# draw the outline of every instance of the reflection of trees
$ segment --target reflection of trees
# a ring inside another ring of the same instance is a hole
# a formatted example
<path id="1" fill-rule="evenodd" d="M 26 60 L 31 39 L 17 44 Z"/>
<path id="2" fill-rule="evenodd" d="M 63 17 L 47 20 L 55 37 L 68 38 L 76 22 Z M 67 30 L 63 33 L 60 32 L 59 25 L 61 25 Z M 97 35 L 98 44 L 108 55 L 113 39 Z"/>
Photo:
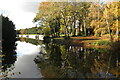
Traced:
<path id="1" fill-rule="evenodd" d="M 111 61 L 110 62 L 111 66 L 110 64 L 111 69 L 109 70 L 112 74 L 113 72 L 115 76 L 116 74 L 116 77 L 120 77 L 119 64 L 120 64 L 119 60 L 120 62 L 120 57 L 119 59 L 120 55 L 120 41 L 118 41 L 114 43 L 113 44 L 111 47 Z"/>
<path id="2" fill-rule="evenodd" d="M 113 77 L 111 78 L 116 77 L 117 77 L 118 73 L 118 69 L 117 71 L 118 67 L 119 66 L 116 66 L 117 59 L 117 55 L 116 54 L 113 50 L 107 51 L 106 51 L 103 49 L 96 49 L 96 52 L 97 50 L 99 54 L 97 58 L 94 58 L 94 66 L 92 66 L 91 70 L 95 75 L 95 73 L 99 73 L 99 77 L 110 77 L 108 78 Z"/>
<path id="3" fill-rule="evenodd" d="M 118 67 L 116 61 L 118 60 L 117 57 L 118 55 L 115 53 L 111 51 L 105 49 L 87 48 L 76 46 L 61 45 L 49 43 L 50 44 L 46 44 L 46 48 L 45 48 L 47 52 L 48 59 L 44 62 L 42 62 L 47 64 L 42 65 L 45 67 L 40 69 L 42 70 L 43 69 L 42 73 L 43 71 L 43 74 L 45 70 L 48 70 L 47 74 L 52 75 L 51 72 L 54 72 L 54 75 L 57 74 L 57 77 L 74 78 L 84 78 L 106 77 L 114 77 L 115 73 L 116 74 Z M 52 69 L 49 69 L 48 66 L 52 66 L 51 65 L 53 66 Z M 43 64 L 39 63 L 37 64 L 41 65 Z M 45 73 L 43 76 L 46 75 Z M 116 52 L 118 52 L 117 50 Z M 52 77 L 54 77 L 53 75 Z"/>
<path id="4" fill-rule="evenodd" d="M 58 45 L 55 44 L 51 45 L 51 52 L 49 58 L 49 59 L 51 63 L 52 64 L 58 67 L 61 67 L 61 59 L 62 61 L 61 55 L 61 51 L 59 45 Z"/>
<path id="5" fill-rule="evenodd" d="M 30 38 L 23 38 L 23 37 L 18 40 L 22 41 L 26 41 L 24 42 L 30 43 L 34 45 L 38 45 L 42 44 L 42 41 Z"/>

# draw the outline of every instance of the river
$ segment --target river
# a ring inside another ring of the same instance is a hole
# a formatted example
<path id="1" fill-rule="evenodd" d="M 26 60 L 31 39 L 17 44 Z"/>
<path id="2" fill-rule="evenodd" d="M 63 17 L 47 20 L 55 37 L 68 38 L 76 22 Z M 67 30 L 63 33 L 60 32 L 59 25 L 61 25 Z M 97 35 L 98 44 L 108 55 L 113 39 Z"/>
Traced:
<path id="1" fill-rule="evenodd" d="M 17 53 L 17 59 L 15 63 L 14 62 L 14 67 L 15 67 L 13 71 L 8 74 L 16 73 L 20 72 L 21 74 L 18 75 L 16 74 L 12 76 L 9 75 L 9 77 L 16 78 L 41 78 L 42 76 L 40 72 L 40 71 L 37 66 L 34 62 L 33 59 L 34 61 L 34 59 L 38 54 L 40 50 L 40 46 L 37 46 L 29 43 L 17 41 L 16 43 L 18 44 L 16 51 Z"/>
<path id="2" fill-rule="evenodd" d="M 45 43 L 39 39 L 24 38 L 20 38 L 16 43 L 17 44 L 15 52 L 12 47 L 12 49 L 6 48 L 8 51 L 5 53 L 9 53 L 12 55 L 5 55 L 3 62 L 3 71 L 1 74 L 7 75 L 7 77 L 16 78 L 44 78 L 42 77 L 49 78 L 107 78 L 105 77 L 111 78 L 115 78 L 119 76 L 118 67 L 118 50 L 116 53 L 115 51 L 113 52 L 109 50 L 101 48 L 87 48 L 79 46 L 63 45 L 58 44 L 50 42 L 51 43 Z"/>
<path id="3" fill-rule="evenodd" d="M 39 48 L 42 46 L 38 45 L 34 45 L 30 43 L 28 43 L 24 41 L 16 41 L 17 46 L 14 48 L 16 48 L 15 50 L 13 49 L 14 47 L 15 46 L 5 47 L 5 50 L 3 47 L 3 53 L 7 53 L 11 55 L 5 55 L 3 58 L 2 64 L 3 66 L 2 70 L 0 70 L 1 71 L 0 74 L 1 72 L 0 78 L 2 75 L 2 77 L 17 78 L 42 78 L 42 76 L 40 72 L 40 68 L 38 68 L 34 61 L 35 58 L 39 53 L 41 49 Z M 34 34 L 33 36 L 29 36 L 31 37 L 35 37 Z M 42 38 L 41 39 L 42 41 Z"/>

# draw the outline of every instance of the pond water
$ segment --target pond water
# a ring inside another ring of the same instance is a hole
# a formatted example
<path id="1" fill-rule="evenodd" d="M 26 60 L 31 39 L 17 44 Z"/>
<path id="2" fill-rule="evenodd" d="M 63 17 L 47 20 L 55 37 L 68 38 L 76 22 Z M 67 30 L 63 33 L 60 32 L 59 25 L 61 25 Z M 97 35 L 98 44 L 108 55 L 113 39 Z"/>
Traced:
<path id="1" fill-rule="evenodd" d="M 16 42 L 17 46 L 15 47 L 11 46 L 3 48 L 3 52 L 4 54 L 7 53 L 3 58 L 3 59 L 2 63 L 3 67 L 1 71 L 1 75 L 0 76 L 4 77 L 2 76 L 4 75 L 5 77 L 16 78 L 41 78 L 42 76 L 40 72 L 40 70 L 37 66 L 34 61 L 34 58 L 39 54 L 40 50 L 40 45 L 36 46 L 38 45 L 34 45 L 30 43 L 28 43 L 24 41 L 18 41 Z M 16 50 L 14 49 L 12 48 L 16 48 Z M 8 48 L 11 47 L 11 49 Z M 9 54 L 11 55 L 8 55 Z"/>
<path id="2" fill-rule="evenodd" d="M 45 43 L 45 47 L 44 48 L 46 51 L 46 53 L 45 53 L 41 51 L 41 52 L 40 56 L 36 59 L 36 62 L 41 69 L 41 72 L 44 77 L 53 78 L 115 78 L 119 76 L 120 76 L 119 69 L 119 61 L 118 54 L 120 53 L 119 49 L 118 49 L 114 51 L 103 48 L 88 48 L 77 46 L 72 46 L 68 44 L 64 45 L 62 45 L 51 43 Z M 44 58 L 40 58 L 41 54 L 43 54 Z"/>
<path id="3" fill-rule="evenodd" d="M 11 54 L 10 55 L 6 55 L 4 56 L 3 65 L 4 67 L 2 68 L 1 75 L 7 75 L 8 77 L 17 78 L 43 78 L 41 77 L 50 78 L 107 78 L 115 78 L 120 76 L 120 74 L 118 70 L 119 68 L 118 52 L 119 51 L 115 52 L 105 49 L 99 48 L 101 49 L 95 48 L 87 48 L 79 46 L 72 46 L 68 44 L 67 45 L 63 45 L 52 43 L 53 42 L 46 43 L 40 40 L 33 39 L 27 38 L 21 38 L 20 40 L 16 42 L 17 44 L 16 49 L 15 51 L 14 47 L 8 47 L 2 52 L 7 53 Z M 6 50 L 7 48 L 7 52 Z"/>
<path id="4" fill-rule="evenodd" d="M 18 75 L 18 73 L 16 76 L 16 74 L 12 76 L 8 75 L 13 78 L 41 78 L 41 74 L 40 71 L 37 66 L 34 62 L 35 61 L 33 61 L 36 56 L 39 52 L 40 50 L 40 46 L 33 45 L 29 43 L 17 41 L 16 43 L 18 44 L 16 52 L 17 52 L 17 59 L 15 63 L 14 62 L 14 67 L 15 67 L 13 71 L 9 73 L 12 74 L 10 73 L 15 73 L 19 72 L 22 73 Z"/>

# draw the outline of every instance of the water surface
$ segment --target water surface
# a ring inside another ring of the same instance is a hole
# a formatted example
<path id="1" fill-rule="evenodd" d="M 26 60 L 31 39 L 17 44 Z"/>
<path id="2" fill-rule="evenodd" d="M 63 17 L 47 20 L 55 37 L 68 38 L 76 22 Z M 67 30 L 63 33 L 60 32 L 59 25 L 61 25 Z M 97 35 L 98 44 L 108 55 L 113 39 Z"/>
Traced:
<path id="1" fill-rule="evenodd" d="M 8 71 L 9 77 L 16 78 L 43 78 L 41 77 L 48 78 L 117 78 L 120 76 L 119 69 L 119 49 L 117 48 L 111 50 L 103 48 L 89 48 L 83 47 L 76 45 L 73 46 L 68 44 L 64 45 L 57 44 L 53 42 L 48 42 L 46 43 L 42 41 L 37 39 L 25 38 L 21 38 L 20 41 L 15 42 L 18 44 L 16 47 L 17 48 L 15 52 L 13 49 L 13 53 L 11 50 L 8 51 L 14 54 L 10 55 L 6 55 L 8 56 L 3 58 L 5 58 L 4 62 L 4 71 Z M 6 66 L 5 64 L 9 65 L 10 66 Z M 14 75 L 10 75 L 13 74 L 14 72 Z M 13 64 L 15 65 L 10 65 Z"/>
<path id="2" fill-rule="evenodd" d="M 2 72 L 9 72 L 7 73 L 8 77 L 15 78 L 41 78 L 42 76 L 40 72 L 40 70 L 37 66 L 34 61 L 34 58 L 39 54 L 40 50 L 40 45 L 37 46 L 29 43 L 17 41 L 16 43 L 16 45 L 17 43 L 16 50 L 12 52 L 14 52 L 18 53 L 16 55 L 16 61 L 15 59 L 13 63 L 12 63 L 9 61 L 15 58 L 11 58 L 11 59 L 7 61 L 7 60 L 6 58 L 7 63 L 4 64 L 7 65 L 5 64 L 9 65 L 8 62 L 10 62 L 11 66 L 7 66 L 5 70 Z M 8 56 L 7 58 L 9 58 Z"/>

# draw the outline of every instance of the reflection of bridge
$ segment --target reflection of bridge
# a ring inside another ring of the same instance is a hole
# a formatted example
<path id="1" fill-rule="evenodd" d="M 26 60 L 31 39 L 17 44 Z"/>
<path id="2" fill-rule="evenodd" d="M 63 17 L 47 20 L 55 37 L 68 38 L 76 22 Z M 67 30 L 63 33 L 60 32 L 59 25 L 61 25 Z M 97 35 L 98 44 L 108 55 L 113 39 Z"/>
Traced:
<path id="1" fill-rule="evenodd" d="M 45 36 L 41 35 L 18 35 L 19 38 L 22 37 L 35 39 L 43 40 L 43 37 Z"/>

